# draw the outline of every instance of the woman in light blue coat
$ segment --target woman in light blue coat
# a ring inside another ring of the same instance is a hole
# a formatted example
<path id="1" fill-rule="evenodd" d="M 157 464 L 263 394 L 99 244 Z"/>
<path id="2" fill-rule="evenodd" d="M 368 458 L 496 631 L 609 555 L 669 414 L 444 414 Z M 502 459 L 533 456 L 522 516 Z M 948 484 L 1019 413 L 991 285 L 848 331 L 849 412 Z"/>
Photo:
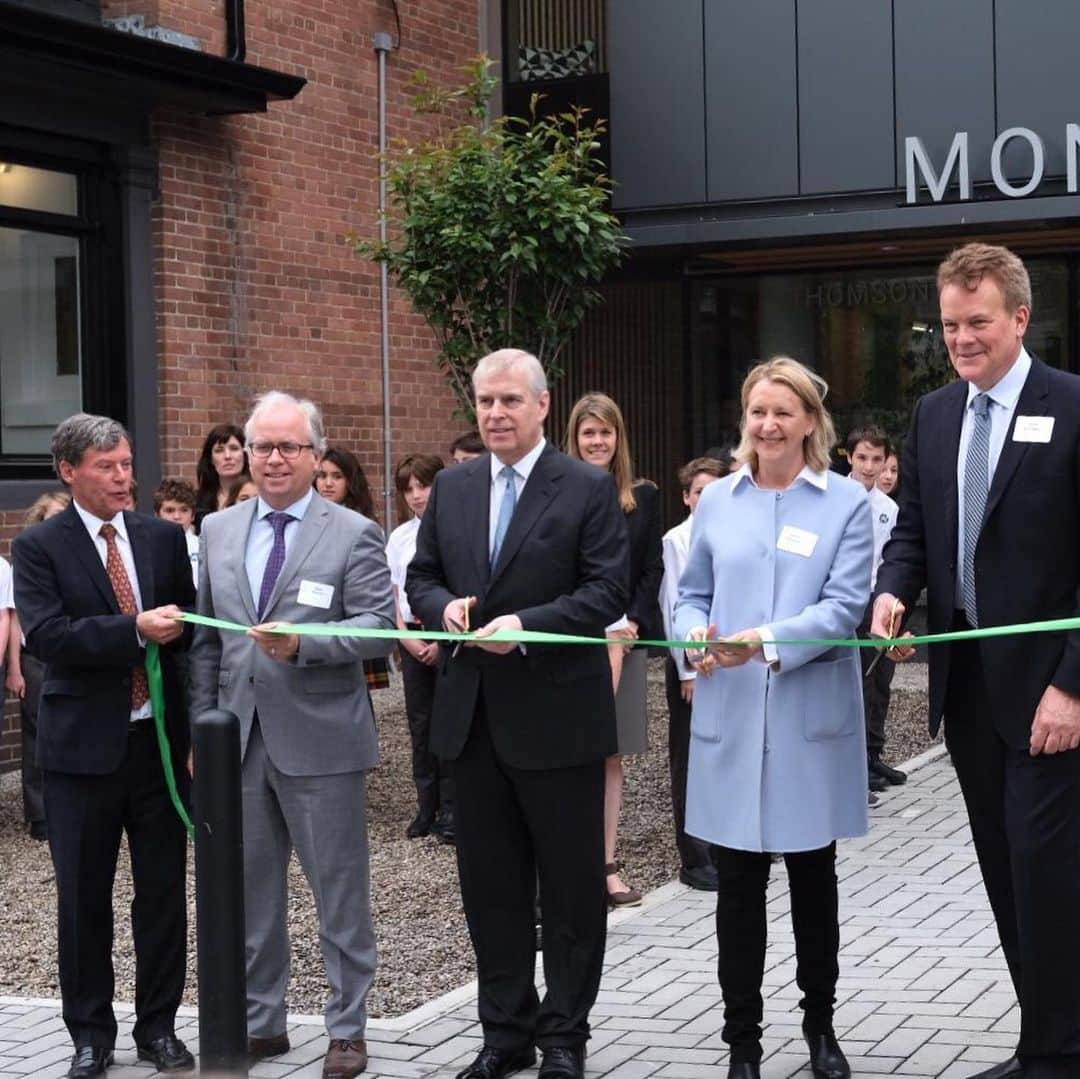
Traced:
<path id="1" fill-rule="evenodd" d="M 736 453 L 737 471 L 705 489 L 695 515 L 688 564 L 682 577 L 674 621 L 678 637 L 711 642 L 696 656 L 700 672 L 693 704 L 686 818 L 687 832 L 713 844 L 719 880 L 717 915 L 718 972 L 725 1003 L 724 1039 L 732 1046 L 729 1079 L 757 1079 L 761 1056 L 762 982 L 766 945 L 765 894 L 772 852 L 784 852 L 789 879 L 803 1022 L 813 1074 L 820 1079 L 845 1079 L 851 1072 L 832 1030 L 839 948 L 835 840 L 867 832 L 866 759 L 860 664 L 855 649 L 787 641 L 853 638 L 869 598 L 872 554 L 872 521 L 866 491 L 860 484 L 828 470 L 829 451 L 835 440 L 833 424 L 823 405 L 825 382 L 796 361 L 782 357 L 754 367 L 742 386 L 742 441 Z"/>

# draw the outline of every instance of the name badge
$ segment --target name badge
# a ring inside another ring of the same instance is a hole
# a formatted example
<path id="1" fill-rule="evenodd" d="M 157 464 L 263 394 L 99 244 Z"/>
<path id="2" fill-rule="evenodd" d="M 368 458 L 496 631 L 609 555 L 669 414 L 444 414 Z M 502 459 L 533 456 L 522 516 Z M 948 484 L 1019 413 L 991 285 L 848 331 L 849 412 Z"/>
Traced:
<path id="1" fill-rule="evenodd" d="M 787 524 L 782 530 L 777 541 L 777 549 L 805 557 L 811 557 L 819 538 L 817 534 Z"/>
<path id="2" fill-rule="evenodd" d="M 308 580 L 302 580 L 299 587 L 297 599 L 298 603 L 324 609 L 329 609 L 334 592 L 334 585 Z"/>
<path id="3" fill-rule="evenodd" d="M 1041 443 L 1045 444 L 1050 442 L 1055 421 L 1055 417 L 1041 416 L 1017 416 L 1014 427 L 1013 440 L 1017 442 L 1036 443 Z"/>

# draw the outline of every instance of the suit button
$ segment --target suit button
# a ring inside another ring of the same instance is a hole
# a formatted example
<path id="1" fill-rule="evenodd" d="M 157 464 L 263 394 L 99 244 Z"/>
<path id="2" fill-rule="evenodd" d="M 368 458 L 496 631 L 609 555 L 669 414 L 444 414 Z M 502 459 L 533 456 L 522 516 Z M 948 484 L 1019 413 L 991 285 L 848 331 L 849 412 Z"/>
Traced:
<path id="1" fill-rule="evenodd" d="M 253 675 L 248 678 L 249 685 L 253 685 L 255 680 Z"/>

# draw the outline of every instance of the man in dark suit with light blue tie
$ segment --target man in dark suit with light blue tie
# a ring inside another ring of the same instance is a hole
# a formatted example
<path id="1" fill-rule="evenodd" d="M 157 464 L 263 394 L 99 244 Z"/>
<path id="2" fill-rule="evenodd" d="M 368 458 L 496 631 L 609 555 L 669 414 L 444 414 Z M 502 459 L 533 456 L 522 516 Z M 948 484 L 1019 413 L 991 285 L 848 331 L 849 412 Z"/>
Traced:
<path id="1" fill-rule="evenodd" d="M 477 958 L 483 1049 L 458 1079 L 496 1079 L 533 1065 L 537 1046 L 542 1052 L 541 1079 L 582 1079 L 589 1013 L 599 986 L 605 942 L 606 898 L 603 841 L 604 760 L 616 750 L 613 686 L 605 647 L 490 643 L 448 651 L 438 677 L 431 735 L 432 752 L 455 762 L 458 861 L 463 902 Z M 485 637 L 504 627 L 600 637 L 627 607 L 629 553 L 625 526 L 610 475 L 558 452 L 542 435 L 549 399 L 544 372 L 534 356 L 507 349 L 481 359 L 474 374 L 477 416 L 488 454 L 438 474 L 421 525 L 406 584 L 411 606 L 425 625 L 461 630 L 471 621 Z M 547 993 L 541 1002 L 535 988 L 534 899 L 539 879 Z"/>
<path id="2" fill-rule="evenodd" d="M 929 632 L 1074 617 L 1080 614 L 1080 378 L 1049 368 L 1022 347 L 1031 312 L 1031 285 L 1022 262 L 1005 248 L 972 243 L 955 251 L 938 269 L 943 335 L 959 379 L 918 401 L 905 445 L 899 518 L 878 574 L 872 633 L 888 637 L 927 587 Z M 935 735 L 944 714 L 945 736 L 968 809 L 976 850 L 1021 1012 L 1020 1041 L 1014 1058 L 979 1073 L 974 1079 L 1067 1079 L 1080 1071 L 1080 632 L 995 637 L 930 647 L 930 729 Z M 895 659 L 909 658 L 910 648 L 891 652 Z"/>

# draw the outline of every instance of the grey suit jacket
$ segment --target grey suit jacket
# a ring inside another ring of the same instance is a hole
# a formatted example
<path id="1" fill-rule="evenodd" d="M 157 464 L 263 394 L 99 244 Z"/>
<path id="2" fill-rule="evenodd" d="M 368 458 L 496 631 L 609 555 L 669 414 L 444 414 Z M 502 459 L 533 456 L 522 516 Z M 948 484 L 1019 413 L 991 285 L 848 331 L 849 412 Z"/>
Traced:
<path id="1" fill-rule="evenodd" d="M 298 655 L 287 665 L 265 655 L 250 638 L 241 633 L 197 627 L 190 653 L 191 715 L 195 718 L 207 709 L 220 708 L 236 713 L 240 721 L 242 753 L 246 749 L 255 710 L 269 756 L 276 767 L 289 775 L 327 775 L 369 769 L 378 762 L 377 736 L 361 660 L 389 655 L 393 641 L 301 636 Z M 391 583 L 379 526 L 357 513 L 326 501 L 316 492 L 298 529 L 262 620 L 393 629 L 395 625 Z M 205 518 L 202 525 L 198 611 L 202 614 L 242 624 L 256 623 L 256 609 L 245 566 L 247 540 L 258 502 L 254 499 Z M 298 595 L 304 580 L 333 586 L 328 609 L 300 603 Z"/>

